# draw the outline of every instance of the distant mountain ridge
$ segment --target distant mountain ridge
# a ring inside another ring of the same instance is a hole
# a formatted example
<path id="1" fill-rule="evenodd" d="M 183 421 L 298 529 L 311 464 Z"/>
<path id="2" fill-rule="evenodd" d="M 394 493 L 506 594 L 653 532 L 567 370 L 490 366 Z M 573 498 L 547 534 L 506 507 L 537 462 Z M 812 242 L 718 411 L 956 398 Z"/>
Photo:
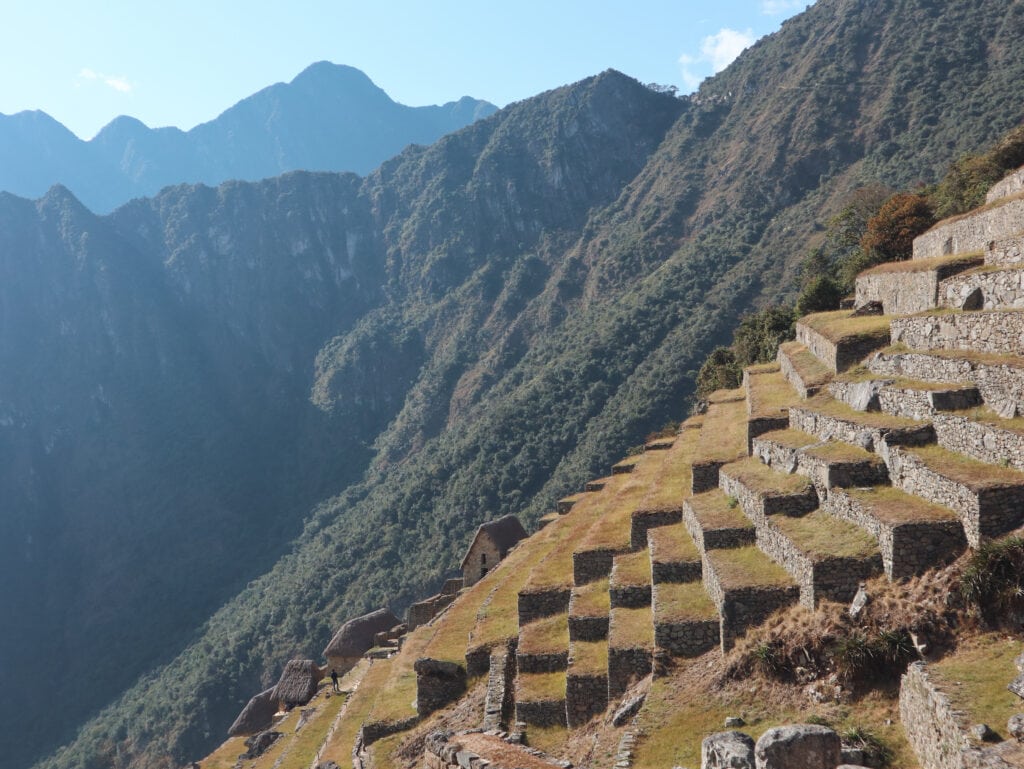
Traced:
<path id="1" fill-rule="evenodd" d="M 114 119 L 92 139 L 85 142 L 43 111 L 29 111 L 0 116 L 0 189 L 23 197 L 38 198 L 55 184 L 61 184 L 95 212 L 106 213 L 133 198 L 152 195 L 166 186 L 182 183 L 218 184 L 229 179 L 256 180 L 294 170 L 351 171 L 363 176 L 410 144 L 431 144 L 440 137 L 497 111 L 493 104 L 466 96 L 439 106 L 408 107 L 394 101 L 359 69 L 322 61 L 309 66 L 289 83 L 276 83 L 240 101 L 214 119 L 186 131 L 171 127 L 150 128 L 135 118 L 124 116 Z"/>

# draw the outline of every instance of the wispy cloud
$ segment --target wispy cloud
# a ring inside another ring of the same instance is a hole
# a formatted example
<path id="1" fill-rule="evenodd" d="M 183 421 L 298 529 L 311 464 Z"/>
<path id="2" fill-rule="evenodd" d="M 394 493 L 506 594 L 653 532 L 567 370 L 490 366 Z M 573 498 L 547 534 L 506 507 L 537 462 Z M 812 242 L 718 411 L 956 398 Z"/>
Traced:
<path id="1" fill-rule="evenodd" d="M 809 0 L 761 0 L 761 12 L 765 15 L 782 15 L 794 11 L 802 10 L 806 5 Z"/>
<path id="2" fill-rule="evenodd" d="M 739 31 L 728 28 L 722 28 L 716 34 L 705 37 L 702 42 L 700 54 L 696 56 L 685 54 L 680 56 L 679 63 L 684 84 L 690 90 L 696 89 L 705 76 L 699 70 L 711 69 L 711 75 L 719 72 L 729 65 L 739 54 L 756 40 L 752 30 Z"/>
<path id="3" fill-rule="evenodd" d="M 89 68 L 82 68 L 76 76 L 76 84 L 80 85 L 84 82 L 94 82 L 101 83 L 114 90 L 121 93 L 130 93 L 134 87 L 132 83 L 124 75 L 109 75 L 95 71 Z"/>

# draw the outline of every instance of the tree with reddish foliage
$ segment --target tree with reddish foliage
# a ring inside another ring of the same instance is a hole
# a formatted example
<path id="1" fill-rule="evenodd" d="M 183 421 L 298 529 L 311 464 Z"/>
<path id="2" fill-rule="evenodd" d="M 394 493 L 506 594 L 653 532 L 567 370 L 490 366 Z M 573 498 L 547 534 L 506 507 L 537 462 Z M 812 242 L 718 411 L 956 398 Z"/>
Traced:
<path id="1" fill-rule="evenodd" d="M 891 197 L 882 205 L 877 214 L 868 220 L 866 230 L 861 240 L 861 245 L 865 252 L 875 255 L 878 262 L 907 260 L 912 254 L 913 239 L 927 230 L 936 222 L 926 195 L 912 193 L 897 193 Z"/>

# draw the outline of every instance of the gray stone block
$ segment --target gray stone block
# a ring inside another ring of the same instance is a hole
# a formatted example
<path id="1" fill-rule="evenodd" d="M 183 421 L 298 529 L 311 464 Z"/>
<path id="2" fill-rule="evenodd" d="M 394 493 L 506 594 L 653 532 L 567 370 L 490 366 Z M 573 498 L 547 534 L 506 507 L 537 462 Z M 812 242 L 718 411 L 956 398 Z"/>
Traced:
<path id="1" fill-rule="evenodd" d="M 769 729 L 761 736 L 755 745 L 756 769 L 833 769 L 840 763 L 841 742 L 839 736 L 834 730 L 818 725 L 793 725 Z"/>
<path id="2" fill-rule="evenodd" d="M 703 740 L 701 750 L 702 760 L 701 769 L 755 769 L 755 745 L 753 739 L 744 733 L 737 731 L 728 731 L 710 735 Z"/>

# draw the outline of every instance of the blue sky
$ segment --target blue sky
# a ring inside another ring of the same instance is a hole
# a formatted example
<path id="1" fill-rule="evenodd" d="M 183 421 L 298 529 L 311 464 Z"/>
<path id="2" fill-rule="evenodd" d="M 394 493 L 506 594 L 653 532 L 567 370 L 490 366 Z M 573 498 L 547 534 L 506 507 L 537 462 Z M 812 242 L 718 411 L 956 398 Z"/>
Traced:
<path id="1" fill-rule="evenodd" d="M 360 68 L 396 100 L 409 105 L 440 103 L 469 95 L 503 105 L 613 67 L 644 81 L 673 84 L 688 92 L 704 77 L 725 66 L 747 44 L 776 29 L 784 19 L 803 10 L 811 0 L 718 0 L 714 2 L 639 0 L 612 3 L 601 0 L 474 0 L 398 0 L 356 3 L 349 0 L 230 0 L 105 0 L 101 3 L 81 3 L 76 0 L 36 0 L 8 4 L 0 31 L 0 112 L 8 114 L 27 109 L 43 109 L 85 139 L 119 114 L 129 114 L 152 126 L 175 125 L 186 129 L 210 119 L 240 99 L 274 82 L 288 81 L 309 64 L 323 59 Z"/>

